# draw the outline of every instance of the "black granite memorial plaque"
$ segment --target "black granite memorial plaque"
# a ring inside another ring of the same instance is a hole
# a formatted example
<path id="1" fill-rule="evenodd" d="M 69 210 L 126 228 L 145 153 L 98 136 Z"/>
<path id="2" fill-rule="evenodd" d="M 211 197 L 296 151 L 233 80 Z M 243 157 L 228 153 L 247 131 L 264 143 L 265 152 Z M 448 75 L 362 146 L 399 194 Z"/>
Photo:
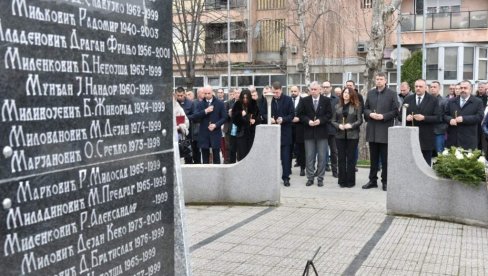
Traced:
<path id="1" fill-rule="evenodd" d="M 53 275 L 60 276 L 89 275 L 174 275 L 173 133 L 172 112 L 172 61 L 171 52 L 172 30 L 171 1 L 159 0 L 134 1 L 124 0 L 60 0 L 56 1 L 26 0 L 10 0 L 0 2 L 0 54 L 3 58 L 0 69 L 0 137 L 2 153 L 0 157 L 0 242 L 2 275 Z"/>

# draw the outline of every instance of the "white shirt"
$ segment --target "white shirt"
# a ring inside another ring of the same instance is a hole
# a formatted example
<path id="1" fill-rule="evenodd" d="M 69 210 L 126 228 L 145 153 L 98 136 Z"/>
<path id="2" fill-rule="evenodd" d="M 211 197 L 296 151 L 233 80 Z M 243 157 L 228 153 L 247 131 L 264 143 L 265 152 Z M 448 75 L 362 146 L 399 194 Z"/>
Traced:
<path id="1" fill-rule="evenodd" d="M 421 104 L 422 101 L 425 95 L 425 94 L 421 96 L 416 95 L 416 99 L 415 97 L 416 100 L 416 103 L 417 105 Z M 419 96 L 420 98 L 420 103 L 418 102 L 419 100 Z"/>

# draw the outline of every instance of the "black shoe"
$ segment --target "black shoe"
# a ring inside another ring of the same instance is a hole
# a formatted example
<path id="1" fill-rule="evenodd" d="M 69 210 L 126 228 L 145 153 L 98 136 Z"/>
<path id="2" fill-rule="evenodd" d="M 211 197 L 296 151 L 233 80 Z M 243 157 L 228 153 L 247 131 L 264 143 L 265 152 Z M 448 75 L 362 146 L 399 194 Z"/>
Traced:
<path id="1" fill-rule="evenodd" d="M 318 186 L 320 187 L 324 186 L 324 185 L 323 181 L 318 181 Z"/>
<path id="2" fill-rule="evenodd" d="M 334 178 L 338 178 L 338 176 L 337 172 L 333 172 L 332 175 Z"/>
<path id="3" fill-rule="evenodd" d="M 376 182 L 369 181 L 368 183 L 362 186 L 362 189 L 364 189 L 377 188 L 378 186 Z"/>
<path id="4" fill-rule="evenodd" d="M 325 171 L 329 172 L 330 171 L 331 171 L 330 167 L 328 166 L 326 166 Z"/>
<path id="5" fill-rule="evenodd" d="M 387 183 L 382 183 L 382 189 L 383 191 L 387 191 Z"/>
<path id="6" fill-rule="evenodd" d="M 300 171 L 300 176 L 305 176 L 305 171 L 306 170 L 302 169 Z"/>
<path id="7" fill-rule="evenodd" d="M 285 187 L 289 187 L 290 185 L 289 179 L 285 179 L 287 180 L 284 180 L 284 185 Z"/>
<path id="8" fill-rule="evenodd" d="M 306 182 L 306 186 L 312 186 L 313 184 L 313 180 L 309 180 Z"/>

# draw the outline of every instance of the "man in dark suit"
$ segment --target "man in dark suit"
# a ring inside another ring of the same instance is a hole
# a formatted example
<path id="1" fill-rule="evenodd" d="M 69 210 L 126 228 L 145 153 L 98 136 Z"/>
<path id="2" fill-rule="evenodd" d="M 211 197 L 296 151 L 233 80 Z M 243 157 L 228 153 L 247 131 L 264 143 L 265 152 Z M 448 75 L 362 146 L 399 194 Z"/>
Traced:
<path id="1" fill-rule="evenodd" d="M 315 161 L 317 158 L 317 179 L 319 187 L 323 186 L 323 180 L 325 172 L 325 155 L 327 151 L 328 143 L 328 130 L 327 125 L 332 117 L 332 112 L 330 99 L 320 94 L 320 85 L 316 82 L 312 82 L 310 85 L 310 96 L 303 98 L 298 107 L 298 113 L 300 120 L 304 126 L 304 134 L 306 161 L 306 173 L 307 179 L 306 186 L 310 186 L 313 185 L 315 173 Z"/>
<path id="2" fill-rule="evenodd" d="M 274 96 L 271 105 L 271 123 L 280 125 L 281 129 L 281 146 L 280 151 L 282 167 L 282 178 L 285 186 L 290 186 L 290 179 L 289 175 L 291 174 L 291 155 L 292 133 L 292 129 L 291 125 L 295 114 L 292 100 L 290 96 L 284 95 L 282 93 L 282 87 L 280 82 L 277 81 L 272 84 L 272 89 Z M 267 120 L 267 109 L 263 116 Z"/>
<path id="3" fill-rule="evenodd" d="M 478 125 L 482 123 L 484 112 L 483 104 L 482 100 L 471 95 L 472 87 L 471 83 L 466 80 L 460 83 L 460 95 L 454 98 L 451 98 L 447 104 L 444 116 L 444 121 L 449 125 L 447 130 L 448 136 L 446 144 L 447 147 L 455 146 L 473 150 L 477 149 L 478 143 Z"/>
<path id="4" fill-rule="evenodd" d="M 397 93 L 386 87 L 386 73 L 378 73 L 375 78 L 376 87 L 368 92 L 364 108 L 364 117 L 367 122 L 366 131 L 366 141 L 369 142 L 370 158 L 370 165 L 369 182 L 361 187 L 364 189 L 377 188 L 377 174 L 379 167 L 379 159 L 381 155 L 382 167 L 381 179 L 383 191 L 387 191 L 387 160 L 388 138 L 388 128 L 393 126 L 394 120 L 398 114 L 398 108 Z"/>
<path id="5" fill-rule="evenodd" d="M 293 140 L 292 145 L 292 153 L 296 153 L 296 163 L 295 167 L 300 167 L 300 176 L 305 176 L 305 165 L 306 167 L 305 158 L 305 151 L 303 133 L 303 124 L 301 123 L 297 113 L 298 109 L 297 110 L 298 106 L 302 99 L 300 95 L 300 89 L 296 86 L 291 86 L 290 91 L 292 99 L 294 106 L 295 116 L 292 121 L 293 122 L 292 127 L 292 136 Z"/>
<path id="6" fill-rule="evenodd" d="M 426 162 L 431 166 L 432 153 L 435 148 L 436 137 L 434 131 L 434 126 L 440 122 L 441 118 L 441 113 L 437 98 L 427 93 L 427 85 L 425 80 L 420 79 L 415 82 L 415 94 L 406 96 L 403 103 L 408 104 L 406 122 L 407 120 L 407 126 L 414 126 L 419 128 L 419 136 L 421 151 Z"/>
<path id="7" fill-rule="evenodd" d="M 194 115 L 197 119 L 200 119 L 200 123 L 198 141 L 198 145 L 201 149 L 202 153 L 202 164 L 209 164 L 210 148 L 212 148 L 213 160 L 213 164 L 220 164 L 220 141 L 222 136 L 221 127 L 227 118 L 227 115 L 225 110 L 224 103 L 213 96 L 213 92 L 211 86 L 203 87 L 202 89 L 204 96 L 204 100 L 199 103 L 197 111 Z"/>
<path id="8" fill-rule="evenodd" d="M 198 88 L 197 93 L 197 98 L 193 100 L 192 105 L 192 114 L 189 116 L 187 116 L 190 121 L 190 134 L 192 142 L 191 146 L 192 152 L 193 164 L 201 164 L 201 151 L 198 145 L 198 140 L 200 124 L 200 119 L 195 116 L 196 112 L 197 114 L 199 104 L 203 101 L 204 98 L 202 88 Z"/>
<path id="9" fill-rule="evenodd" d="M 327 140 L 328 138 L 328 149 L 325 157 L 326 171 L 332 171 L 333 177 L 337 178 L 338 176 L 337 171 L 338 173 L 338 155 L 336 141 L 336 137 L 337 129 L 330 122 L 327 123 L 328 135 Z M 331 110 L 335 111 L 335 107 L 340 99 L 336 95 L 332 93 L 332 87 L 329 81 L 322 82 L 323 96 L 330 98 Z M 329 152 L 330 154 L 330 168 L 328 164 L 329 160 Z"/>

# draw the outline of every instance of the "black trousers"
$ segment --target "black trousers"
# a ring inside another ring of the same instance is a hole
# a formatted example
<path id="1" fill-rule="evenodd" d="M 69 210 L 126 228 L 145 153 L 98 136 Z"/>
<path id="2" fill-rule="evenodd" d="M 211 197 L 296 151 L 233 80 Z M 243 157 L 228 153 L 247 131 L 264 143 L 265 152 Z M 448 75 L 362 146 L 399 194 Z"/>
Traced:
<path id="1" fill-rule="evenodd" d="M 228 159 L 229 164 L 231 164 L 236 163 L 237 151 L 237 137 L 230 135 L 229 136 L 229 161 Z"/>
<path id="2" fill-rule="evenodd" d="M 287 180 L 291 179 L 289 177 L 291 173 L 291 146 L 289 145 L 281 145 L 280 149 L 280 153 L 282 168 L 282 178 L 283 180 Z"/>
<path id="3" fill-rule="evenodd" d="M 299 166 L 301 170 L 305 169 L 306 162 L 305 153 L 305 144 L 303 143 L 295 143 L 296 162 Z"/>
<path id="4" fill-rule="evenodd" d="M 200 149 L 197 144 L 198 144 L 196 140 L 192 140 L 191 146 L 192 148 L 192 152 L 193 164 L 201 164 L 201 153 Z"/>
<path id="5" fill-rule="evenodd" d="M 253 140 L 252 142 L 252 137 L 251 137 L 248 135 L 244 135 L 244 136 L 236 138 L 237 157 L 237 161 L 239 161 L 245 158 L 249 152 L 252 146 Z"/>
<path id="6" fill-rule="evenodd" d="M 338 184 L 343 187 L 351 187 L 355 186 L 356 180 L 355 164 L 356 162 L 355 154 L 359 139 L 336 139 L 336 143 L 338 154 Z"/>
<path id="7" fill-rule="evenodd" d="M 433 151 L 431 150 L 423 150 L 421 151 L 425 160 L 429 166 L 431 166 L 432 154 Z"/>
<path id="8" fill-rule="evenodd" d="M 202 158 L 203 164 L 209 164 L 210 150 L 209 148 L 204 149 L 204 148 L 201 149 L 202 153 Z M 213 164 L 220 164 L 220 148 L 215 148 L 217 149 L 212 149 L 213 159 Z"/>
<path id="9" fill-rule="evenodd" d="M 382 167 L 381 174 L 381 183 L 387 183 L 387 168 L 388 170 L 387 162 L 387 155 L 388 143 L 381 143 L 369 142 L 370 160 L 370 168 L 369 181 L 376 183 L 378 179 L 377 173 L 379 168 L 379 160 L 381 156 Z"/>

